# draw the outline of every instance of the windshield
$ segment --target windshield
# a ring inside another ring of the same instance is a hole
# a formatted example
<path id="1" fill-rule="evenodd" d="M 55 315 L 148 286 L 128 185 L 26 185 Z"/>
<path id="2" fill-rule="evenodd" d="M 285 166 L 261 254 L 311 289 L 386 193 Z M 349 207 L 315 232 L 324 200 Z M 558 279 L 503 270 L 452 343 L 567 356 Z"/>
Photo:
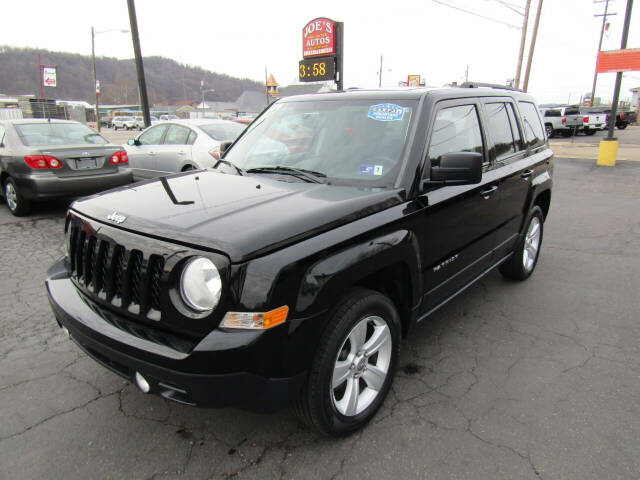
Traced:
<path id="1" fill-rule="evenodd" d="M 251 125 L 240 139 L 225 156 L 226 160 L 245 170 L 261 167 L 283 167 L 309 170 L 326 176 L 328 182 L 339 184 L 389 186 L 393 184 L 401 165 L 401 158 L 417 101 L 413 100 L 337 100 L 333 101 L 308 101 L 280 103 L 274 105 Z"/>
<path id="2" fill-rule="evenodd" d="M 233 123 L 215 123 L 217 124 L 199 125 L 199 126 L 208 136 L 217 141 L 227 141 L 234 140 L 244 129 L 246 125 L 242 125 Z"/>
<path id="3" fill-rule="evenodd" d="M 15 125 L 16 130 L 21 138 L 24 145 L 29 146 L 60 145 L 71 144 L 107 144 L 107 140 L 85 125 L 78 123 L 63 123 L 48 122 L 44 123 L 39 123 Z"/>

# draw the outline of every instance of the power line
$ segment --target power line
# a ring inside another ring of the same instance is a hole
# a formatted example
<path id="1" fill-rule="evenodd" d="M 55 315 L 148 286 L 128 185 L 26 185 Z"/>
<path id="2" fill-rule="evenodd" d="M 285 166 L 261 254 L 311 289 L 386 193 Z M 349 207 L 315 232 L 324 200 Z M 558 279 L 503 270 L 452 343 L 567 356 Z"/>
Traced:
<path id="1" fill-rule="evenodd" d="M 510 27 L 510 28 L 521 29 L 521 27 L 507 22 L 490 17 L 486 16 L 470 10 L 445 2 L 441 0 L 431 0 L 434 2 L 453 9 L 481 18 Z"/>

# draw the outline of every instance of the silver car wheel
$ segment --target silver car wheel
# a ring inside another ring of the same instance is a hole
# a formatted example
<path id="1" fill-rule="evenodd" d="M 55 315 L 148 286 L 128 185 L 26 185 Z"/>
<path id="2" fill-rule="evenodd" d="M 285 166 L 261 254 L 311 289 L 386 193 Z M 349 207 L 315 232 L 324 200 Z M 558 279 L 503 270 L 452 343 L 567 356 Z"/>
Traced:
<path id="1" fill-rule="evenodd" d="M 525 236 L 523 255 L 523 265 L 526 272 L 530 272 L 533 268 L 536 260 L 540 244 L 541 223 L 539 217 L 534 216 L 531 220 Z"/>
<path id="2" fill-rule="evenodd" d="M 7 181 L 5 188 L 5 198 L 8 206 L 11 211 L 16 211 L 18 204 L 17 194 L 12 183 Z"/>
<path id="3" fill-rule="evenodd" d="M 354 416 L 363 412 L 375 400 L 383 386 L 389 372 L 392 353 L 392 336 L 388 325 L 380 316 L 369 316 L 360 320 L 352 329 L 343 343 L 337 355 L 332 376 L 331 395 L 334 406 L 343 416 Z"/>

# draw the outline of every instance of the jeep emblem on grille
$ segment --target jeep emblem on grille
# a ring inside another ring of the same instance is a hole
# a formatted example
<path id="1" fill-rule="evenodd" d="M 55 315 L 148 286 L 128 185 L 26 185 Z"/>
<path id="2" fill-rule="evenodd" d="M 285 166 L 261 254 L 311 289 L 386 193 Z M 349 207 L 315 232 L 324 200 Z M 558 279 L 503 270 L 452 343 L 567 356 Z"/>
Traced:
<path id="1" fill-rule="evenodd" d="M 107 218 L 107 219 L 112 221 L 117 224 L 121 224 L 125 221 L 127 217 L 123 215 L 118 214 L 118 212 L 114 211 Z"/>

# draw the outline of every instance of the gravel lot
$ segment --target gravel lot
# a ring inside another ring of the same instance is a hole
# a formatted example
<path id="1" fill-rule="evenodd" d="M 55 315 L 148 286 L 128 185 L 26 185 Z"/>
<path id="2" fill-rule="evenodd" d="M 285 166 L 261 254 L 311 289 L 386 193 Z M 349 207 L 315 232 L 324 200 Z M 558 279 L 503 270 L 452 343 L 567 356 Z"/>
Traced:
<path id="1" fill-rule="evenodd" d="M 578 479 L 640 478 L 640 326 L 640 164 L 621 162 L 614 168 L 597 168 L 589 161 L 557 160 L 554 194 L 538 269 L 529 281 L 519 284 L 505 282 L 496 271 L 425 322 L 404 343 L 400 369 L 391 394 L 373 423 L 361 432 L 342 440 L 321 438 L 301 427 L 288 409 L 271 416 L 236 410 L 209 410 L 189 408 L 146 395 L 85 356 L 56 326 L 42 286 L 47 267 L 62 253 L 64 204 L 47 205 L 35 216 L 17 220 L 0 206 L 0 478 L 198 478 L 364 478 L 495 479 L 510 478 Z"/>

